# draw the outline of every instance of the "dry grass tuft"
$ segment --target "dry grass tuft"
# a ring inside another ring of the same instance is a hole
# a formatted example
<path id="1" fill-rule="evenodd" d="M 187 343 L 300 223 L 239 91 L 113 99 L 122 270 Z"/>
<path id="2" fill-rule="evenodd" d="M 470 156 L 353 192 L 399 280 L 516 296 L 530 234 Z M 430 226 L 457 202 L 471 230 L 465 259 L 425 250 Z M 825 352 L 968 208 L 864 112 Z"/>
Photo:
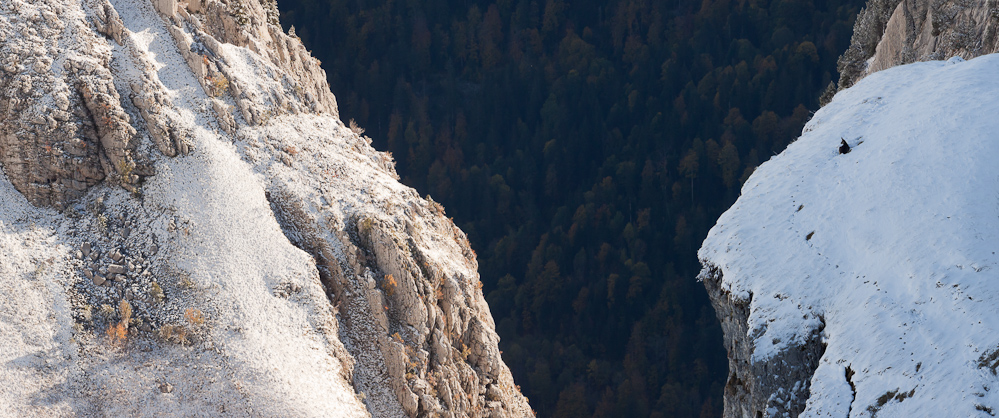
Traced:
<path id="1" fill-rule="evenodd" d="M 207 77 L 208 84 L 211 91 L 211 95 L 214 97 L 220 97 L 224 95 L 228 91 L 229 85 L 229 81 L 224 75 L 220 74 L 215 74 L 217 75 Z"/>
<path id="2" fill-rule="evenodd" d="M 354 133 L 358 135 L 364 134 L 365 130 L 365 129 L 359 126 L 354 119 L 350 119 L 348 123 L 349 127 L 350 130 Z"/>
<path id="3" fill-rule="evenodd" d="M 164 325 L 159 330 L 159 336 L 164 340 L 181 345 L 185 345 L 190 343 L 188 338 L 189 332 L 186 327 L 179 325 Z"/>

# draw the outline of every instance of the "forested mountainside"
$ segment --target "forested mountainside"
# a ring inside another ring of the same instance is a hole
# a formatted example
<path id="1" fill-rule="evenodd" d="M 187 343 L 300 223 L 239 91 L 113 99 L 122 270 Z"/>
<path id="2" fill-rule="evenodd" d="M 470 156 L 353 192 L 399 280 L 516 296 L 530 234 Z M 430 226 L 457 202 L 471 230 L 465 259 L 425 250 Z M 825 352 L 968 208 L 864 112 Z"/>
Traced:
<path id="1" fill-rule="evenodd" d="M 784 149 L 818 107 L 822 92 L 835 92 L 837 58 L 847 49 L 861 0 L 772 0 L 677 2 L 524 0 L 399 2 L 395 1 L 279 0 L 282 20 L 322 62 L 344 121 L 355 120 L 374 140 L 374 147 L 394 153 L 403 182 L 443 203 L 478 252 L 483 288 L 496 321 L 504 359 L 540 416 L 576 417 L 717 416 L 727 369 L 720 328 L 696 275 L 699 268 L 695 253 L 714 220 L 735 201 L 742 184 L 757 165 Z"/>

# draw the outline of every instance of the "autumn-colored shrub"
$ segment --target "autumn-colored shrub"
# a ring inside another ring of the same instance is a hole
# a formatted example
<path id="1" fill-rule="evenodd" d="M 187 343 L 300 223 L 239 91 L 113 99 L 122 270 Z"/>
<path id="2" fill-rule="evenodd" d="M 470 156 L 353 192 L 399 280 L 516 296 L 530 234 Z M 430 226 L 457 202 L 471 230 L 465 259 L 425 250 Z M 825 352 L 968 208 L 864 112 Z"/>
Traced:
<path id="1" fill-rule="evenodd" d="M 384 278 L 381 286 L 386 295 L 391 296 L 394 292 L 397 286 L 398 286 L 398 282 L 394 278 L 392 274 L 387 274 Z"/>
<path id="2" fill-rule="evenodd" d="M 111 326 L 107 330 L 107 335 L 110 341 L 111 345 L 116 346 L 121 346 L 126 342 L 127 338 L 127 329 L 125 325 L 119 322 Z"/>
<path id="3" fill-rule="evenodd" d="M 203 313 L 201 311 L 194 308 L 187 308 L 184 316 L 186 321 L 192 326 L 199 326 L 203 325 L 205 321 Z"/>
<path id="4" fill-rule="evenodd" d="M 229 81 L 223 74 L 217 74 L 212 76 L 208 76 L 207 79 L 211 95 L 215 97 L 220 97 L 225 94 L 228 90 L 229 86 Z"/>
<path id="5" fill-rule="evenodd" d="M 122 300 L 119 304 L 118 311 L 121 319 L 115 324 L 109 327 L 106 332 L 111 344 L 114 346 L 123 346 L 127 340 L 128 327 L 132 314 L 132 309 L 130 304 L 126 300 Z"/>

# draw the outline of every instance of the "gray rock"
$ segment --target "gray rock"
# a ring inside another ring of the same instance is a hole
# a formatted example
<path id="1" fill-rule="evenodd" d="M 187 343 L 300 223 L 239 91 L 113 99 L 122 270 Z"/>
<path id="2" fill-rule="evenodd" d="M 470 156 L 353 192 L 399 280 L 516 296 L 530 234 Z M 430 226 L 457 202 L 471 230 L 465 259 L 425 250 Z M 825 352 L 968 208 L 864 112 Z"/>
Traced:
<path id="1" fill-rule="evenodd" d="M 499 388 L 495 385 L 490 385 L 486 392 L 486 399 L 492 401 L 502 399 L 502 393 Z"/>
<path id="2" fill-rule="evenodd" d="M 838 60 L 838 68 L 840 72 L 839 90 L 848 88 L 861 79 L 875 72 L 896 66 L 920 61 L 941 60 L 956 56 L 969 59 L 982 55 L 999 52 L 999 34 L 995 22 L 998 16 L 993 2 L 952 0 L 869 0 L 857 17 L 850 47 Z"/>
<path id="3" fill-rule="evenodd" d="M 126 271 L 124 266 L 115 264 L 110 264 L 107 269 L 109 273 L 114 274 L 124 274 Z"/>
<path id="4" fill-rule="evenodd" d="M 94 285 L 99 286 L 103 285 L 106 281 L 105 277 L 100 275 L 94 275 L 92 274 L 91 278 Z"/>
<path id="5" fill-rule="evenodd" d="M 5 69 L 13 74 L 5 74 L 0 99 L 5 104 L 0 114 L 0 160 L 12 185 L 35 205 L 62 208 L 86 194 L 86 190 L 122 168 L 130 171 L 134 164 L 129 152 L 135 132 L 130 123 L 130 118 L 121 105 L 110 68 L 110 55 L 102 48 L 93 48 L 104 42 L 99 33 L 92 30 L 52 30 L 64 26 L 59 17 L 31 20 L 29 26 L 17 25 L 54 46 L 27 47 L 23 43 L 32 41 L 26 38 L 2 40 Z M 36 106 L 42 103 L 52 103 L 61 110 L 50 115 Z M 64 71 L 54 71 L 53 61 L 63 61 Z M 9 30 L 10 25 L 5 23 L 2 28 Z"/>
<path id="6" fill-rule="evenodd" d="M 120 262 L 123 258 L 123 256 L 120 252 L 119 250 L 115 250 L 108 256 L 111 258 L 116 262 Z"/>
<path id="7" fill-rule="evenodd" d="M 720 285 L 723 271 L 707 263 L 698 278 L 702 279 L 723 331 L 723 340 L 729 359 L 729 375 L 724 392 L 724 417 L 750 417 L 765 416 L 780 416 L 797 417 L 804 409 L 810 394 L 810 381 L 826 348 L 821 337 L 825 322 L 820 318 L 820 328 L 813 329 L 802 342 L 796 344 L 766 360 L 753 359 L 754 346 L 754 336 L 749 332 L 750 300 L 738 300 Z"/>
<path id="8" fill-rule="evenodd" d="M 99 253 L 96 251 L 92 251 L 90 254 L 90 256 L 91 260 L 96 261 L 99 259 Z"/>
<path id="9" fill-rule="evenodd" d="M 81 250 L 83 255 L 87 257 L 91 256 L 92 249 L 91 245 L 88 241 L 82 245 L 82 246 Z"/>
<path id="10" fill-rule="evenodd" d="M 506 415 L 503 413 L 502 404 L 501 402 L 488 402 L 487 405 L 490 410 L 489 418 L 506 418 Z"/>
<path id="11" fill-rule="evenodd" d="M 164 383 L 160 384 L 159 386 L 159 390 L 163 393 L 170 393 L 172 392 L 174 388 L 172 384 L 164 382 Z"/>
<path id="12" fill-rule="evenodd" d="M 94 279 L 94 275 L 92 271 L 90 269 L 84 268 L 83 271 L 84 275 L 89 279 L 93 280 Z"/>

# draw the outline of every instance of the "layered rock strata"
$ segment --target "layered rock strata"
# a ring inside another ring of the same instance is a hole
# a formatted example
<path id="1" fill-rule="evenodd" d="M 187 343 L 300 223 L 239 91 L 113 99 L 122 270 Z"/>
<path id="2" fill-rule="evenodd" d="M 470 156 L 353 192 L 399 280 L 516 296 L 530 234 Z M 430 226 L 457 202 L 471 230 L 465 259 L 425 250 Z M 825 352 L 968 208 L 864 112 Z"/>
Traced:
<path id="1" fill-rule="evenodd" d="M 921 61 L 946 59 L 957 56 L 967 60 L 981 55 L 999 52 L 999 1 L 993 0 L 972 1 L 954 0 L 933 1 L 929 0 L 869 0 L 867 5 L 857 17 L 850 46 L 839 60 L 839 89 L 846 89 L 869 74 L 899 65 Z"/>
<path id="2" fill-rule="evenodd" d="M 136 171 L 131 120 L 123 109 L 110 71 L 111 49 L 85 21 L 79 19 L 63 20 L 52 10 L 38 10 L 13 0 L 4 4 L 8 11 L 0 21 L 0 134 L 0 159 L 13 185 L 32 202 L 39 205 L 61 207 L 84 194 L 88 188 L 110 176 L 123 185 L 135 185 L 142 170 Z"/>

